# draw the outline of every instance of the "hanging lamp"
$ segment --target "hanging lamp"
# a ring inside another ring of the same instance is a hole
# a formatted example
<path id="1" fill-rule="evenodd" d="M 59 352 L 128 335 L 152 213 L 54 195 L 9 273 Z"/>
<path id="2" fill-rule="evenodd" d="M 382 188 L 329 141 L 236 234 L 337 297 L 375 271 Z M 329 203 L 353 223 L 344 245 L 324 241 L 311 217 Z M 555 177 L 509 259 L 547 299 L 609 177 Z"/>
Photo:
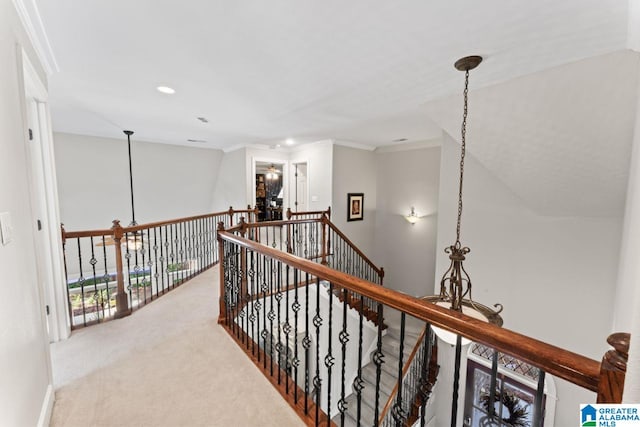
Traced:
<path id="1" fill-rule="evenodd" d="M 128 130 L 123 130 L 123 133 L 127 136 L 128 148 L 129 175 L 130 187 L 130 193 L 132 217 L 132 221 L 130 222 L 129 227 L 134 227 L 138 225 L 135 218 L 135 207 L 133 186 L 132 167 L 131 144 L 130 136 L 134 134 L 134 131 Z M 133 231 L 127 235 L 126 243 L 127 249 L 134 251 L 141 250 L 143 245 L 143 231 Z"/>
<path id="2" fill-rule="evenodd" d="M 450 263 L 449 267 L 442 277 L 440 284 L 440 293 L 436 295 L 423 297 L 422 299 L 443 307 L 463 313 L 473 317 L 500 326 L 504 323 L 499 313 L 503 310 L 503 305 L 497 304 L 492 308 L 474 301 L 472 297 L 472 285 L 471 280 L 464 267 L 463 262 L 470 251 L 468 247 L 462 245 L 460 240 L 461 222 L 463 203 L 462 195 L 463 191 L 464 165 L 466 150 L 466 130 L 468 111 L 468 97 L 469 71 L 477 67 L 482 61 L 482 56 L 468 56 L 458 60 L 454 65 L 457 70 L 465 72 L 464 101 L 463 116 L 461 130 L 461 147 L 457 218 L 456 227 L 456 239 L 453 245 L 446 248 L 445 252 L 449 255 Z M 435 333 L 447 343 L 454 345 L 458 339 L 457 335 L 453 333 L 434 326 Z M 462 338 L 462 345 L 468 344 L 470 340 Z"/>

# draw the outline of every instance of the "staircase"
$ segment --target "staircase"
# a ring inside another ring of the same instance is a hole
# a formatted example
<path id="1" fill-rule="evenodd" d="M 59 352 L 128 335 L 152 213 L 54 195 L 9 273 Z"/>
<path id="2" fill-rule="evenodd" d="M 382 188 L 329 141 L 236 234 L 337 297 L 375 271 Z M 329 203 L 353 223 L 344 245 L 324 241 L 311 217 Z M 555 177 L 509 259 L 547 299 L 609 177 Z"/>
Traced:
<path id="1" fill-rule="evenodd" d="M 388 326 L 382 337 L 382 343 L 383 363 L 381 367 L 379 394 L 379 403 L 378 419 L 382 414 L 383 410 L 391 395 L 395 393 L 398 376 L 398 359 L 400 348 L 400 320 L 394 321 L 395 316 L 389 316 L 385 312 L 385 324 Z M 362 367 L 362 375 L 363 385 L 360 402 L 360 426 L 377 425 L 375 417 L 377 365 L 371 360 Z M 408 318 L 405 327 L 405 333 L 403 347 L 403 365 L 405 365 L 414 348 L 424 328 L 424 324 L 410 322 Z M 358 397 L 356 384 L 357 378 L 352 386 L 352 394 L 346 398 L 347 406 L 345 413 L 344 426 L 348 427 L 357 426 L 358 412 Z M 336 425 L 341 426 L 341 413 L 331 419 Z"/>

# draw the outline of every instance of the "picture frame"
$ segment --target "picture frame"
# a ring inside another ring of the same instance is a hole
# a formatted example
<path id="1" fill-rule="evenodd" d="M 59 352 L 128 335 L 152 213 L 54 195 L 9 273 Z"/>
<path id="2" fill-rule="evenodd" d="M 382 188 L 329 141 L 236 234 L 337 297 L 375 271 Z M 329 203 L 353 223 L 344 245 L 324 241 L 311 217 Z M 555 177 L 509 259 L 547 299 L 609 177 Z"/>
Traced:
<path id="1" fill-rule="evenodd" d="M 363 220 L 364 204 L 364 193 L 348 193 L 347 210 L 347 221 L 359 221 Z"/>

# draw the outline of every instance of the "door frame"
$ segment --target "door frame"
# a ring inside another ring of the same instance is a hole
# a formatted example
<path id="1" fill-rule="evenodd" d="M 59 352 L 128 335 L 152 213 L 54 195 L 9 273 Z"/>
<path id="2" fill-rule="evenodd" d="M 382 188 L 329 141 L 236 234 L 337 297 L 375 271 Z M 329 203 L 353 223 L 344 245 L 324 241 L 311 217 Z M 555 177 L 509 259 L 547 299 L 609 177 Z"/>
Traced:
<path id="1" fill-rule="evenodd" d="M 295 182 L 297 179 L 294 172 L 296 165 L 304 164 L 306 167 L 305 175 L 306 189 L 306 198 L 305 202 L 306 210 L 310 210 L 309 207 L 310 202 L 309 181 L 309 163 L 307 159 L 296 159 L 295 161 L 291 161 L 289 166 L 291 170 L 291 192 L 290 190 L 291 197 L 290 204 L 296 203 L 297 195 L 295 189 Z M 292 206 L 292 210 L 297 212 L 297 206 Z"/>
<path id="2" fill-rule="evenodd" d="M 40 254 L 36 259 L 39 287 L 41 287 L 43 274 L 48 277 L 46 289 L 40 289 L 43 300 L 43 309 L 49 308 L 49 313 L 44 314 L 47 321 L 50 342 L 55 342 L 68 338 L 70 334 L 70 327 L 64 268 L 56 172 L 51 121 L 48 99 L 48 91 L 23 48 L 18 48 L 21 59 L 25 101 L 24 109 L 25 115 L 25 144 L 40 143 L 39 157 L 35 159 L 29 146 L 25 145 L 25 151 L 28 161 L 33 219 L 41 219 L 42 229 L 38 231 L 38 225 L 34 222 L 34 233 L 41 233 L 34 241 L 35 248 Z M 33 123 L 33 141 L 29 137 L 29 128 Z"/>
<path id="3" fill-rule="evenodd" d="M 258 162 L 282 165 L 283 175 L 283 214 L 286 212 L 286 208 L 290 206 L 289 195 L 290 195 L 289 188 L 289 162 L 288 160 L 272 158 L 252 157 L 251 162 L 251 177 L 248 184 L 251 190 L 251 203 L 252 207 L 255 206 L 256 198 L 256 188 L 255 184 L 256 168 L 256 163 Z"/>

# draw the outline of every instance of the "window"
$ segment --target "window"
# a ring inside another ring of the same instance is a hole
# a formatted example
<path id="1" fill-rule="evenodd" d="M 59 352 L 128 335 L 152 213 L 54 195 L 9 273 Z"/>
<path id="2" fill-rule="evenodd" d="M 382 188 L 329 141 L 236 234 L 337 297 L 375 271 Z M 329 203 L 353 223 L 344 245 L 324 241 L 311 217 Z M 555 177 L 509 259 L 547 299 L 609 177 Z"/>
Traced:
<path id="1" fill-rule="evenodd" d="M 481 344 L 472 344 L 467 365 L 466 393 L 464 413 L 464 425 L 471 427 L 507 427 L 516 426 L 521 427 L 530 426 L 533 420 L 534 406 L 538 376 L 538 369 L 511 356 L 500 353 L 498 359 L 498 371 L 494 393 L 494 408 L 496 416 L 492 419 L 489 415 L 491 380 L 491 361 L 493 354 L 493 350 Z M 547 398 L 546 389 L 541 403 L 544 414 Z M 552 421 L 547 425 L 553 425 Z M 546 418 L 545 423 L 550 419 Z"/>

